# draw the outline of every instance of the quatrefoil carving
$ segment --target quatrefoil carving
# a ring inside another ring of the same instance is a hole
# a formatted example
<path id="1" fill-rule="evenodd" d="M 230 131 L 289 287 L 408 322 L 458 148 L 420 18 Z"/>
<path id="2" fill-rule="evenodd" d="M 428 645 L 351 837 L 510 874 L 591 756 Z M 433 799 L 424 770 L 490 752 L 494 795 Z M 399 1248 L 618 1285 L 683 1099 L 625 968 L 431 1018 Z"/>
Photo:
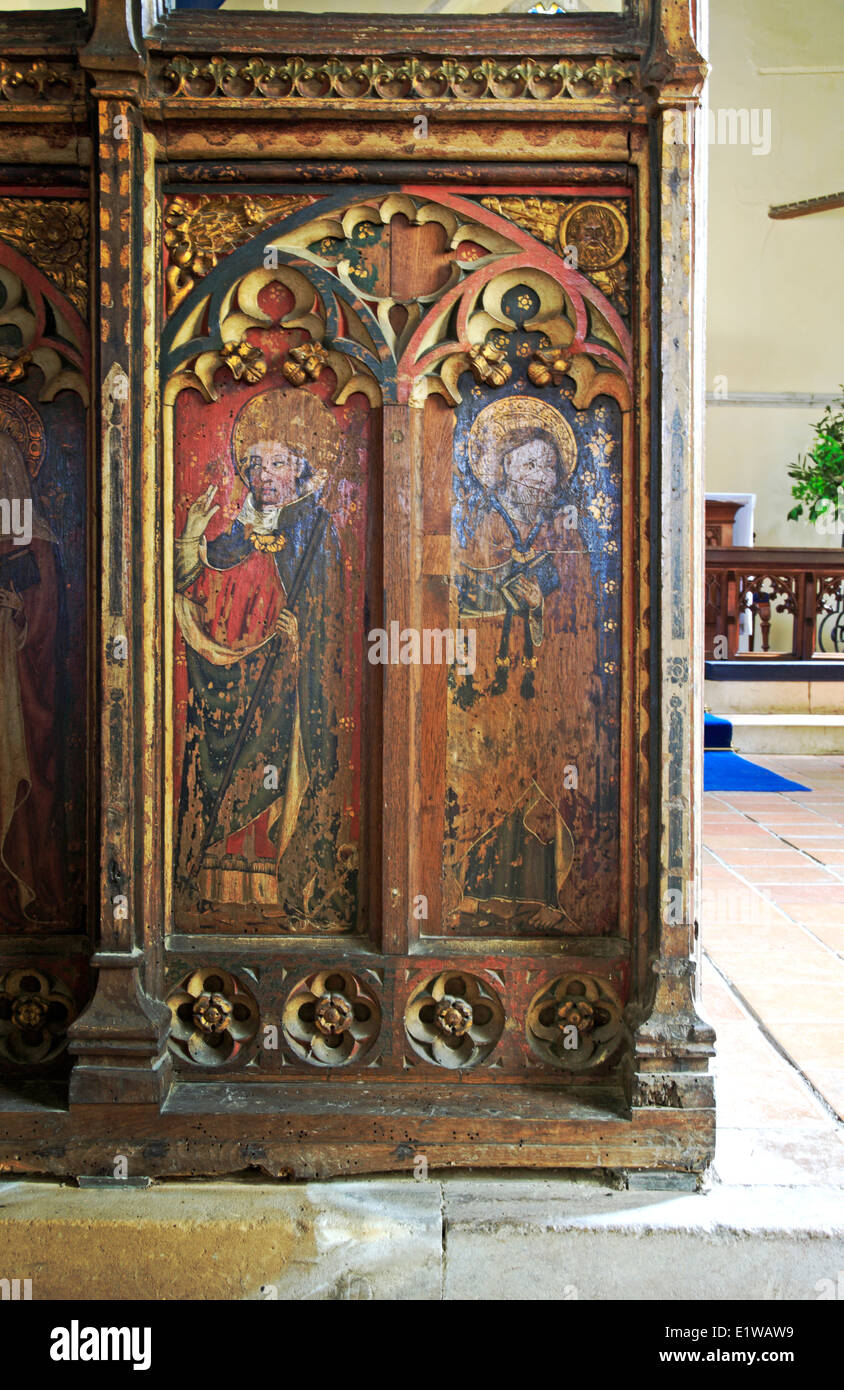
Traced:
<path id="1" fill-rule="evenodd" d="M 462 1069 L 479 1065 L 490 1055 L 500 1039 L 504 1025 L 504 1010 L 498 996 L 485 981 L 464 971 L 450 970 L 421 983 L 413 992 L 405 1010 L 405 1030 L 411 1046 L 419 1057 L 449 1069 Z"/>
<path id="2" fill-rule="evenodd" d="M 527 1014 L 526 1033 L 531 1050 L 544 1061 L 557 1068 L 568 1070 L 580 1070 L 596 1066 L 608 1059 L 616 1050 L 623 1038 L 622 1007 L 614 991 L 605 980 L 579 973 L 559 977 L 546 984 L 533 999 Z"/>
<path id="3" fill-rule="evenodd" d="M 234 975 L 217 967 L 201 967 L 190 974 L 168 996 L 166 1002 L 171 1011 L 172 1019 L 169 1043 L 175 1053 L 201 1066 L 218 1067 L 237 1060 L 256 1036 L 259 1022 L 258 1004 L 249 989 Z"/>
<path id="4" fill-rule="evenodd" d="M 380 1029 L 381 1017 L 380 1005 L 372 989 L 358 976 L 347 970 L 338 968 L 318 972 L 295 985 L 285 1004 L 282 1020 L 283 1033 L 288 1045 L 299 1059 L 312 1065 L 334 1067 L 362 1061 L 373 1047 Z"/>

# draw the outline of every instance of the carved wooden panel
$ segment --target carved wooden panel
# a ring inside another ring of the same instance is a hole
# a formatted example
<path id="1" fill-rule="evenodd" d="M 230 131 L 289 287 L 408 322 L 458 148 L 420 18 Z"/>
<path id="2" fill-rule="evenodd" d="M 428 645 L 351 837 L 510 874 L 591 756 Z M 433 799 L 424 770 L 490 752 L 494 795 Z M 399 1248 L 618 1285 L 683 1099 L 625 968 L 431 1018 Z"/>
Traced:
<path id="1" fill-rule="evenodd" d="M 225 968 L 249 975 L 263 1024 L 281 1028 L 280 1047 L 252 1054 L 246 1070 L 267 1076 L 283 1066 L 374 1066 L 381 1077 L 429 1066 L 516 1076 L 563 1064 L 532 1044 L 526 1016 L 532 995 L 554 989 L 553 940 L 570 938 L 584 970 L 593 938 L 606 939 L 595 969 L 611 999 L 626 994 L 632 918 L 621 869 L 620 803 L 631 762 L 621 715 L 624 623 L 625 488 L 632 488 L 630 214 L 625 192 L 550 189 L 546 195 L 403 187 L 170 195 L 163 210 L 165 476 L 172 477 L 172 641 L 170 778 L 172 929 L 180 944 L 192 938 L 207 970 L 213 938 L 234 937 Z M 221 1046 L 194 1006 L 177 1031 L 176 1058 L 230 1068 L 247 1054 Z M 458 947 L 466 939 L 504 955 L 516 941 L 538 968 L 465 967 Z M 357 941 L 381 950 L 381 964 L 366 982 L 353 965 Z M 391 964 L 417 949 L 436 952 L 426 973 Z M 328 935 L 349 941 L 335 972 L 317 939 Z M 275 939 L 275 955 L 250 962 L 247 937 Z M 607 1060 L 611 1050 L 587 1047 L 579 1068 Z M 222 1034 L 235 1026 L 225 1008 L 213 1021 Z M 186 959 L 176 950 L 169 977 L 183 977 Z M 289 937 L 314 938 L 309 955 Z"/>
<path id="2" fill-rule="evenodd" d="M 63 1055 L 68 1027 L 84 998 L 86 949 L 88 644 L 87 519 L 88 489 L 86 414 L 88 385 L 87 300 L 88 208 L 81 198 L 12 196 L 3 196 L 0 222 L 0 976 L 0 1065 L 26 1076 Z"/>
<path id="3" fill-rule="evenodd" d="M 162 14 L 149 34 L 135 5 L 93 0 L 88 13 L 0 19 L 0 143 L 5 200 L 0 236 L 0 450 L 39 505 L 38 584 L 0 586 L 7 614 L 4 739 L 29 758 L 28 737 L 54 740 L 40 795 L 55 836 L 18 833 L 35 802 L 7 759 L 0 794 L 13 819 L 0 940 L 0 1069 L 17 1079 L 71 1066 L 66 1110 L 6 1095 L 0 1169 L 109 1173 L 117 1151 L 136 1175 L 241 1170 L 303 1176 L 409 1168 L 421 1144 L 430 1164 L 702 1168 L 713 1146 L 712 1032 L 695 1010 L 698 579 L 694 392 L 696 108 L 704 76 L 694 0 L 634 0 L 616 15 L 352 18 L 293 15 Z M 85 422 L 86 318 L 96 337 L 93 419 Z M 661 915 L 666 892 L 683 902 L 679 919 Z M 89 931 L 97 985 L 86 1005 Z M 93 560 L 90 615 L 83 556 Z"/>

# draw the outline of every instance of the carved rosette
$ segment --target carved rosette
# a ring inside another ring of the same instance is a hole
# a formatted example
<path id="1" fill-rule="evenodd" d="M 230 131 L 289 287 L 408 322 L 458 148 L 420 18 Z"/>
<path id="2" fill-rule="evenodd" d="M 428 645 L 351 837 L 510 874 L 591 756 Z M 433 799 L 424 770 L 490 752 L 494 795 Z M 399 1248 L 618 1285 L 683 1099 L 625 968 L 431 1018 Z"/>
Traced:
<path id="1" fill-rule="evenodd" d="M 404 1019 L 406 1035 L 415 1053 L 424 1060 L 452 1070 L 477 1066 L 486 1060 L 495 1048 L 503 1032 L 505 1017 L 503 1007 L 497 995 L 484 980 L 462 971 L 446 971 L 422 983 L 414 990 L 406 1007 Z"/>
<path id="2" fill-rule="evenodd" d="M 334 1067 L 362 1061 L 371 1050 L 379 1034 L 381 1019 L 380 1005 L 372 989 L 358 976 L 347 970 L 333 969 L 319 972 L 302 980 L 294 986 L 285 1004 L 282 1020 L 283 1034 L 289 1046 L 299 1059 L 313 1065 Z"/>
<path id="3" fill-rule="evenodd" d="M 172 1016 L 169 1046 L 175 1054 L 202 1066 L 217 1067 L 237 1060 L 256 1036 L 259 1024 L 258 1004 L 249 989 L 234 975 L 216 967 L 201 967 L 188 975 L 177 989 L 171 991 L 166 1000 Z"/>
<path id="4" fill-rule="evenodd" d="M 24 968 L 11 971 L 0 981 L 0 1058 L 17 1064 L 28 1065 L 49 1061 L 63 1050 L 67 1042 L 67 1028 L 77 1013 L 72 993 L 63 982 L 37 969 Z"/>
<path id="5" fill-rule="evenodd" d="M 623 1038 L 622 1006 L 615 993 L 605 980 L 585 974 L 578 973 L 559 977 L 548 984 L 535 996 L 528 1011 L 526 1029 L 528 1042 L 535 1055 L 554 1067 L 569 1070 L 579 1070 L 598 1066 L 613 1055 Z"/>

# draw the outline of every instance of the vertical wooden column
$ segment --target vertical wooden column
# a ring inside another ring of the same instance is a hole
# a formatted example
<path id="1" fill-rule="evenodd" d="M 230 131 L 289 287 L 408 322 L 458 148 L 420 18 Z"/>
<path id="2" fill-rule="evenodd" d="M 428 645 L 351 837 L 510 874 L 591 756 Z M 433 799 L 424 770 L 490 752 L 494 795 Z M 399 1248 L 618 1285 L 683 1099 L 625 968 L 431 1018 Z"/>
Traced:
<path id="1" fill-rule="evenodd" d="M 420 537 L 422 410 L 405 405 L 389 405 L 384 407 L 384 505 L 384 600 L 383 625 L 389 637 L 391 660 L 385 671 L 384 690 L 382 802 L 382 951 L 392 955 L 407 951 L 409 921 L 414 895 L 426 891 L 413 880 L 419 822 L 420 781 L 418 775 L 420 700 L 419 695 L 420 667 L 400 662 L 398 637 L 405 628 L 421 628 L 421 589 Z"/>
<path id="2" fill-rule="evenodd" d="M 93 432 L 98 453 L 100 604 L 98 630 L 97 691 L 100 730 L 99 901 L 90 906 L 98 914 L 97 985 L 92 1002 L 70 1030 L 70 1049 L 77 1057 L 70 1084 L 71 1103 L 161 1103 L 169 1085 L 170 1061 L 165 1045 L 170 1011 L 144 993 L 144 927 L 150 866 L 143 864 L 144 782 L 140 721 L 143 715 L 143 546 L 140 504 L 145 427 L 143 358 L 142 261 L 145 234 L 143 132 L 137 101 L 144 65 L 133 31 L 131 0 L 100 0 L 95 31 L 79 59 L 94 77 L 96 136 L 95 220 L 96 288 L 93 298 L 93 341 L 96 346 L 99 419 Z"/>
<path id="3" fill-rule="evenodd" d="M 634 1104 L 639 1108 L 674 1106 L 714 1109 L 714 1092 L 707 1065 L 714 1050 L 714 1032 L 696 1013 L 700 866 L 698 812 L 702 794 L 704 541 L 702 467 L 703 364 L 701 327 L 702 221 L 698 198 L 702 185 L 697 136 L 700 125 L 699 100 L 707 68 L 697 48 L 705 7 L 696 0 L 661 0 L 656 8 L 652 70 L 658 82 L 653 114 L 655 171 L 660 203 L 653 230 L 658 239 L 654 293 L 657 302 L 659 407 L 654 420 L 658 452 L 659 509 L 654 521 L 660 543 L 656 571 L 662 575 L 659 608 L 659 721 L 655 765 L 659 767 L 658 869 L 652 900 L 654 920 L 651 966 L 655 979 L 650 1013 L 636 1033 Z"/>

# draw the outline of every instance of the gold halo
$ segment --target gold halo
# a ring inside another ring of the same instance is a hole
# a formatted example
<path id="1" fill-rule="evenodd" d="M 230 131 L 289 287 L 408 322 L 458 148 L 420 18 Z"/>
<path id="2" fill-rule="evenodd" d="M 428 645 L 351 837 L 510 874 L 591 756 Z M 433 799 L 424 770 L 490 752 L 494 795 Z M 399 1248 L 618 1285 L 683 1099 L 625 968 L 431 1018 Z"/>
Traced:
<path id="1" fill-rule="evenodd" d="M 501 480 L 501 460 L 507 438 L 515 429 L 542 429 L 549 433 L 557 446 L 563 470 L 569 475 L 574 470 L 577 460 L 577 443 L 572 428 L 559 411 L 547 402 L 534 397 L 512 396 L 496 400 L 481 410 L 473 422 L 468 436 L 468 458 L 473 475 L 487 488 L 497 487 Z"/>
<path id="2" fill-rule="evenodd" d="M 232 453 L 236 470 L 248 486 L 248 479 L 241 465 L 247 444 L 253 440 L 279 439 L 302 451 L 313 469 L 332 464 L 336 460 L 340 445 L 340 429 L 334 415 L 316 396 L 306 391 L 275 388 L 254 395 L 243 406 L 236 417 L 232 433 Z"/>
<path id="3" fill-rule="evenodd" d="M 0 387 L 0 431 L 10 436 L 20 449 L 30 476 L 34 479 L 38 473 L 46 453 L 46 435 L 40 415 L 28 401 L 17 393 Z"/>

